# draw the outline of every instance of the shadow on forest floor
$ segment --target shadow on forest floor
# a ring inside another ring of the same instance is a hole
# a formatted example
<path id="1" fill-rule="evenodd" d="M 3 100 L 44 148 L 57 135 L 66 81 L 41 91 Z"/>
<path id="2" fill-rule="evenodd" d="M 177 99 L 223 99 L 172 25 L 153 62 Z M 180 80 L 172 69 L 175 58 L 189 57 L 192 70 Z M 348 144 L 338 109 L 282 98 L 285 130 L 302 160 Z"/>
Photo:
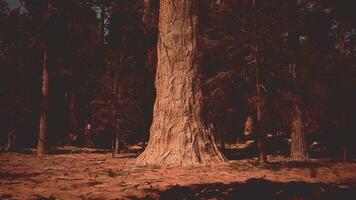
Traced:
<path id="1" fill-rule="evenodd" d="M 0 172 L 0 180 L 14 180 L 20 178 L 25 178 L 34 177 L 40 175 L 40 173 L 4 173 Z"/>
<path id="2" fill-rule="evenodd" d="M 223 150 L 221 150 L 225 156 L 228 160 L 239 160 L 250 159 L 258 156 L 258 150 L 256 145 L 251 145 L 250 147 L 242 149 L 232 148 L 227 148 Z M 341 156 L 336 152 L 309 150 L 309 156 L 313 159 L 331 159 L 336 161 L 340 161 L 341 157 Z M 285 148 L 274 149 L 272 148 L 267 148 L 267 155 L 272 156 L 280 156 L 289 157 L 290 153 L 290 149 L 285 147 Z M 353 157 L 355 159 L 356 155 L 350 153 L 349 158 L 349 162 L 353 162 Z"/>
<path id="3" fill-rule="evenodd" d="M 133 196 L 127 197 L 131 199 L 167 199 L 171 200 L 176 199 L 336 199 L 340 198 L 345 199 L 356 199 L 356 183 L 340 184 L 341 185 L 318 183 L 296 182 L 281 183 L 283 182 L 274 182 L 263 179 L 250 179 L 243 183 L 237 183 L 225 184 L 221 183 L 201 184 L 186 186 L 174 186 L 165 190 L 150 190 L 146 191 L 150 194 L 143 198 L 138 198 Z"/>
<path id="4" fill-rule="evenodd" d="M 94 153 L 112 153 L 112 149 L 103 149 L 86 147 L 70 146 L 55 146 L 57 147 L 51 149 L 49 152 L 50 155 L 69 154 Z M 126 158 L 133 158 L 138 156 L 143 150 L 143 148 L 137 149 L 139 148 L 134 149 L 130 149 L 130 145 L 129 147 L 124 147 L 126 148 L 121 150 L 122 153 L 138 154 L 136 156 L 132 155 Z M 37 150 L 33 148 L 26 148 L 22 149 L 19 149 L 14 152 L 25 154 L 36 154 Z"/>
<path id="5" fill-rule="evenodd" d="M 50 155 L 67 154 L 72 154 L 91 153 L 109 153 L 112 151 L 109 149 L 99 149 L 82 147 L 70 146 L 62 146 L 54 148 L 48 151 Z M 36 154 L 37 150 L 33 148 L 26 148 L 22 149 L 19 149 L 13 152 L 31 155 Z"/>

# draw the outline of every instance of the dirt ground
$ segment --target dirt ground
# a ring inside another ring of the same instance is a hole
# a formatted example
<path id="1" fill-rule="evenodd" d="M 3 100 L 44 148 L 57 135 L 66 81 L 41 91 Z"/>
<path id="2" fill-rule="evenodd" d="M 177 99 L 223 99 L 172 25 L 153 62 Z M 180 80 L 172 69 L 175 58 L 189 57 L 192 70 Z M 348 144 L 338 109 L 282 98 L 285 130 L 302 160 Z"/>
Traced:
<path id="1" fill-rule="evenodd" d="M 69 154 L 59 154 L 38 158 L 33 155 L 14 153 L 0 153 L 0 199 L 237 199 L 332 199 L 356 199 L 356 162 L 346 163 L 341 163 L 328 160 L 313 160 L 307 164 L 289 162 L 287 157 L 269 156 L 270 163 L 262 167 L 258 165 L 255 159 L 234 160 L 221 165 L 211 166 L 177 167 L 143 166 L 137 166 L 133 163 L 137 154 L 129 153 L 122 154 L 113 160 L 110 153 L 84 152 L 73 152 Z"/>

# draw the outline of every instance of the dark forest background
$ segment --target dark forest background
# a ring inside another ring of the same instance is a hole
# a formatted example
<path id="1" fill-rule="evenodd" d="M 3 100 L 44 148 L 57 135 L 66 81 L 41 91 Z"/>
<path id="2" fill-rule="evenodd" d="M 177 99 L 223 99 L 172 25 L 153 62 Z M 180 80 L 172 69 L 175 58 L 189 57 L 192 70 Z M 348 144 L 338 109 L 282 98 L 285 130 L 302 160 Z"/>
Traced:
<path id="1" fill-rule="evenodd" d="M 6 1 L 0 0 L 0 147 L 4 151 L 35 147 L 38 140 L 42 74 L 44 51 L 43 44 L 46 43 L 49 72 L 48 135 L 50 146 L 73 145 L 103 148 L 111 148 L 114 132 L 121 132 L 121 143 L 125 146 L 148 140 L 155 94 L 154 80 L 155 76 L 159 0 L 53 0 L 49 8 L 47 0 L 24 0 L 19 7 L 10 7 Z M 226 143 L 234 144 L 254 135 L 248 133 L 246 119 L 254 118 L 256 105 L 256 87 L 255 64 L 252 57 L 258 51 L 261 75 L 260 85 L 264 92 L 266 115 L 265 134 L 271 138 L 283 138 L 289 141 L 294 104 L 303 106 L 306 136 L 309 149 L 316 148 L 339 157 L 341 147 L 347 147 L 351 153 L 355 152 L 356 114 L 356 2 L 351 0 L 304 0 L 294 7 L 282 0 L 259 0 L 257 9 L 253 8 L 248 0 L 207 0 L 200 3 L 200 59 L 204 81 L 203 89 L 205 100 L 204 118 L 214 128 L 215 138 L 222 146 Z M 291 67 L 291 60 L 298 65 L 298 82 L 291 81 L 291 74 L 295 73 Z M 282 148 L 281 144 L 270 143 L 270 149 Z"/>

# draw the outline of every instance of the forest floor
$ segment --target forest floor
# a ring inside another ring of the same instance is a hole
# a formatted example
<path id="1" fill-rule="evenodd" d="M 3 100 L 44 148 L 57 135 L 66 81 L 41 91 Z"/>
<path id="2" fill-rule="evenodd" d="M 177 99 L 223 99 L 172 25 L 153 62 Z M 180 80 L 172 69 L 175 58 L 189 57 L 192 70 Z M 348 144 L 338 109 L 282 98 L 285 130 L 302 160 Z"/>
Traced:
<path id="1" fill-rule="evenodd" d="M 256 158 L 230 161 L 224 164 L 212 166 L 178 167 L 140 166 L 135 165 L 134 161 L 137 154 L 131 153 L 124 153 L 113 159 L 109 152 L 88 151 L 74 151 L 64 154 L 56 154 L 40 158 L 28 154 L 18 153 L 0 153 L 0 199 L 234 199 L 238 197 L 242 199 L 285 199 L 356 199 L 356 162 L 342 163 L 324 159 L 313 159 L 308 163 L 296 163 L 288 161 L 288 158 L 279 156 L 269 156 L 269 163 L 262 167 L 257 164 Z"/>

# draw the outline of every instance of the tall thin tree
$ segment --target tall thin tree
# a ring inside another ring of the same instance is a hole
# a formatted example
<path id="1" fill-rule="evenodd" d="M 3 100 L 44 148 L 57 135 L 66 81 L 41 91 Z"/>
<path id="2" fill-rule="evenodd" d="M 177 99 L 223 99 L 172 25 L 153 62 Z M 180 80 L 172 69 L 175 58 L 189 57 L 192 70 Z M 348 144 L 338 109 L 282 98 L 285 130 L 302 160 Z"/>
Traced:
<path id="1" fill-rule="evenodd" d="M 291 87 L 292 94 L 296 97 L 297 101 L 293 102 L 292 109 L 292 116 L 290 128 L 291 128 L 291 152 L 290 156 L 293 161 L 307 161 L 309 157 L 307 146 L 305 131 L 305 112 L 303 106 L 303 95 L 301 94 L 300 75 L 300 67 L 297 62 L 299 53 L 299 42 L 300 38 L 299 27 L 299 11 L 298 0 L 286 0 L 287 5 L 288 15 L 288 35 L 287 46 L 289 54 L 289 67 Z"/>
<path id="2" fill-rule="evenodd" d="M 42 81 L 42 86 L 41 95 L 42 93 L 41 99 L 40 114 L 39 133 L 37 149 L 37 154 L 38 156 L 42 156 L 48 154 L 48 108 L 49 86 L 49 76 L 48 55 L 48 35 L 46 38 L 46 35 L 42 42 L 43 44 L 43 60 Z M 48 20 L 50 14 L 50 10 L 52 5 L 50 0 L 48 2 L 48 4 L 43 18 L 44 23 L 44 27 L 46 30 L 47 26 Z"/>
<path id="3" fill-rule="evenodd" d="M 253 11 L 254 19 L 254 31 L 254 35 L 255 41 L 253 49 L 255 68 L 255 75 L 256 95 L 257 99 L 256 104 L 256 113 L 255 128 L 258 138 L 259 160 L 261 164 L 266 163 L 267 161 L 267 154 L 265 148 L 265 134 L 266 122 L 265 124 L 266 119 L 265 96 L 265 92 L 263 88 L 262 70 L 261 65 L 262 65 L 260 57 L 260 39 L 258 31 L 259 30 L 257 20 L 257 9 L 256 0 L 252 0 Z"/>

